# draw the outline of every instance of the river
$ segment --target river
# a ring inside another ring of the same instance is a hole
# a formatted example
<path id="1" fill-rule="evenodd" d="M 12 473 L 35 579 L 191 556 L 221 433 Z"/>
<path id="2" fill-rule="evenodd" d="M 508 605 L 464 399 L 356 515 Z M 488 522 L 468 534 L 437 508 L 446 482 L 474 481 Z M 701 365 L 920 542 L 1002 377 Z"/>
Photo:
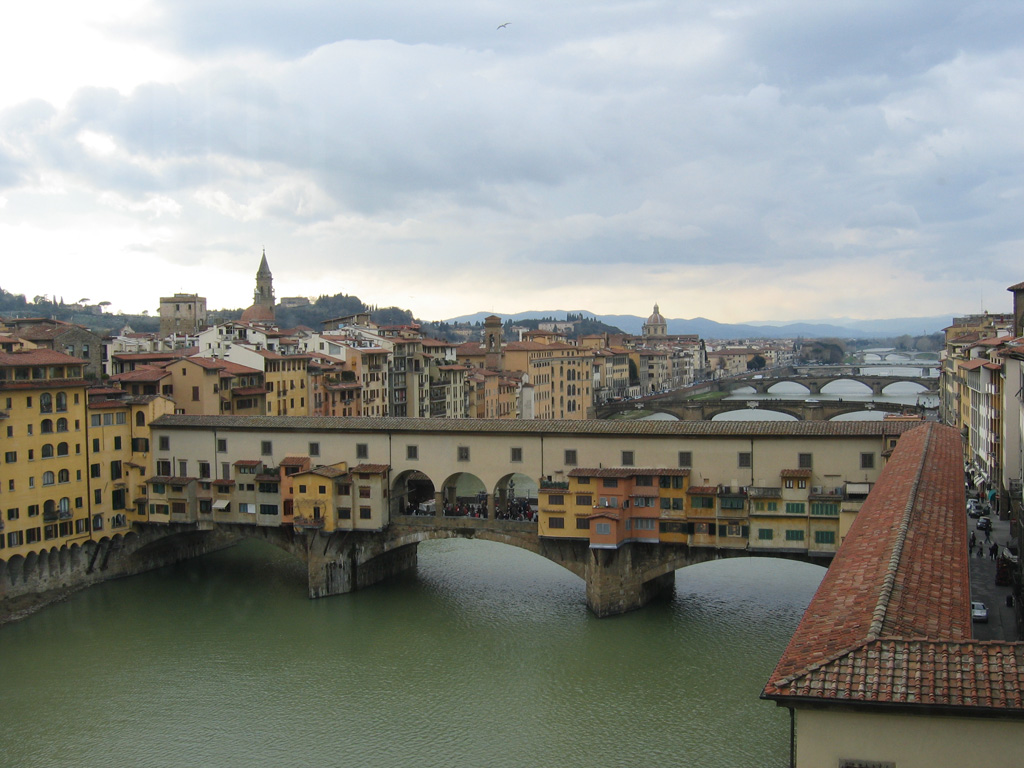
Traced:
<path id="1" fill-rule="evenodd" d="M 675 597 L 623 616 L 598 620 L 587 612 L 583 581 L 538 556 L 496 543 L 449 540 L 423 543 L 416 570 L 359 593 L 310 601 L 302 563 L 266 544 L 253 542 L 158 571 L 97 586 L 0 631 L 0 700 L 4 714 L 0 766 L 17 767 L 351 766 L 396 767 L 508 766 L 785 766 L 788 759 L 789 713 L 757 698 L 825 570 L 814 565 L 760 558 L 723 560 L 679 570 Z"/>

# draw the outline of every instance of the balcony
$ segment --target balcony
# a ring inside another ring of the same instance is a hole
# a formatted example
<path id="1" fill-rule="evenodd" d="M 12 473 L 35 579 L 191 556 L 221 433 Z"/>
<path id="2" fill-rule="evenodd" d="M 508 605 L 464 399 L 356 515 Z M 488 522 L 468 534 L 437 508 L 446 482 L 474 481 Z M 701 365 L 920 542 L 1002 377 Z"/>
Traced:
<path id="1" fill-rule="evenodd" d="M 569 482 L 565 482 L 546 480 L 541 480 L 540 485 L 540 489 L 564 490 L 568 490 L 569 486 Z"/>
<path id="2" fill-rule="evenodd" d="M 294 526 L 300 528 L 318 530 L 316 529 L 323 529 L 325 522 L 324 518 L 314 518 L 302 516 L 295 516 L 292 521 Z"/>
<path id="3" fill-rule="evenodd" d="M 761 487 L 751 486 L 747 488 L 748 497 L 752 499 L 777 499 L 781 498 L 782 492 L 782 487 Z"/>

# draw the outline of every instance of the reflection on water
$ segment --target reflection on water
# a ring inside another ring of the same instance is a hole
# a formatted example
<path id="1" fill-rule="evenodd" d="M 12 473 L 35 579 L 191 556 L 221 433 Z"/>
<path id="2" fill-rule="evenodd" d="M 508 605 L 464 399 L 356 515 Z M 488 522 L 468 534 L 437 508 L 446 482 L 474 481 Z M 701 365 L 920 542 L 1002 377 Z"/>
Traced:
<path id="1" fill-rule="evenodd" d="M 4 652 L 0 658 L 6 736 L 0 744 L 2 766 L 456 766 L 621 765 L 784 766 L 788 759 L 788 716 L 757 697 L 824 572 L 817 566 L 758 558 L 728 560 L 682 569 L 673 599 L 621 617 L 599 620 L 587 612 L 581 580 L 536 555 L 488 542 L 440 541 L 421 544 L 419 569 L 362 592 L 314 601 L 306 599 L 304 566 L 268 545 L 254 543 L 131 579 L 104 584 L 2 631 Z"/>

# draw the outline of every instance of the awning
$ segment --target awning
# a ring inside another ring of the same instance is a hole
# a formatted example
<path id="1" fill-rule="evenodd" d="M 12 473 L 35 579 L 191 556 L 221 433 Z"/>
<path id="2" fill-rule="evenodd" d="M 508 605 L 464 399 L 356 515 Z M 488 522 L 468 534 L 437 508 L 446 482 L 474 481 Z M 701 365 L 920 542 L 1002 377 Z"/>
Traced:
<path id="1" fill-rule="evenodd" d="M 229 500 L 220 499 L 213 502 L 213 510 L 224 510 L 228 508 L 230 504 Z"/>

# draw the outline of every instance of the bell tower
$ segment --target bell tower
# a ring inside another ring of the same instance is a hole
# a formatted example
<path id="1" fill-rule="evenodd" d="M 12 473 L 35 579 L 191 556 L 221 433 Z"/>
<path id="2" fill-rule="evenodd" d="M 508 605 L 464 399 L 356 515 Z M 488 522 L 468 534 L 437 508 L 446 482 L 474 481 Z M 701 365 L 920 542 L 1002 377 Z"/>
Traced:
<path id="1" fill-rule="evenodd" d="M 502 323 L 499 317 L 493 315 L 485 318 L 484 325 L 485 367 L 489 370 L 497 371 L 502 369 L 503 356 L 502 351 Z"/>

